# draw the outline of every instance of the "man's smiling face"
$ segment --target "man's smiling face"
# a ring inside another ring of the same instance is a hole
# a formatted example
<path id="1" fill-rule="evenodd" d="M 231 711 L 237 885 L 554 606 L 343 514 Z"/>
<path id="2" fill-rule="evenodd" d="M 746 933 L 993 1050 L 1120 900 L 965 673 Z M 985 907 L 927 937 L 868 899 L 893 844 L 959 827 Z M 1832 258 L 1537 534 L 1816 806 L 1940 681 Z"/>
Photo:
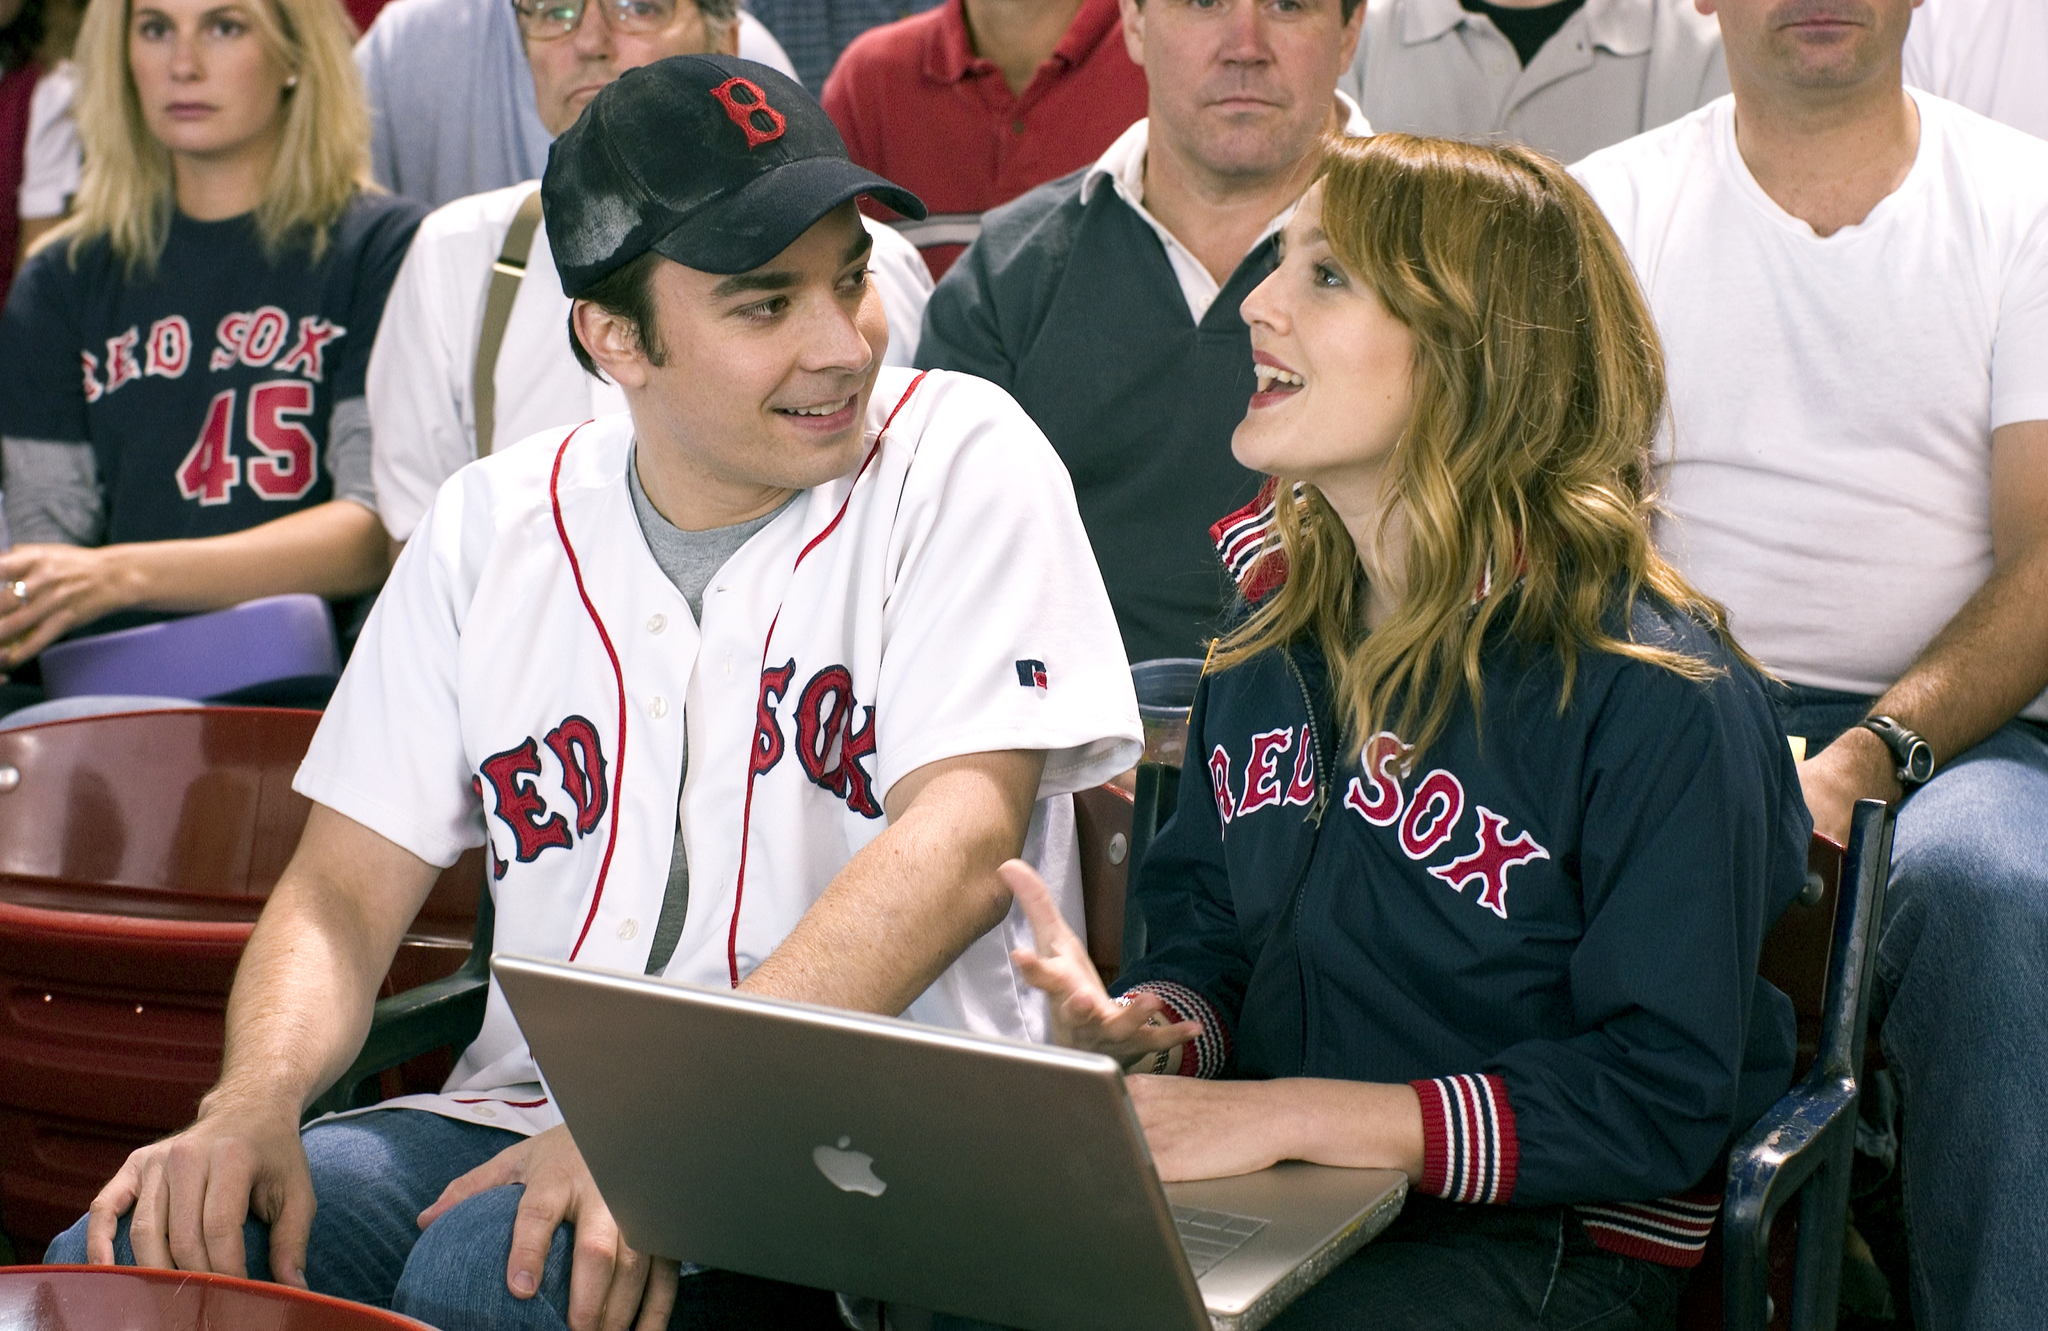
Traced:
<path id="1" fill-rule="evenodd" d="M 803 490 L 852 472 L 861 460 L 866 407 L 887 346 L 888 330 L 881 299 L 865 271 L 873 241 L 850 201 L 827 214 L 773 260 L 746 273 L 723 277 L 664 261 L 654 273 L 654 304 L 662 364 L 645 366 L 645 387 L 633 394 L 635 419 L 643 438 L 658 436 L 687 452 L 689 468 L 727 485 Z"/>

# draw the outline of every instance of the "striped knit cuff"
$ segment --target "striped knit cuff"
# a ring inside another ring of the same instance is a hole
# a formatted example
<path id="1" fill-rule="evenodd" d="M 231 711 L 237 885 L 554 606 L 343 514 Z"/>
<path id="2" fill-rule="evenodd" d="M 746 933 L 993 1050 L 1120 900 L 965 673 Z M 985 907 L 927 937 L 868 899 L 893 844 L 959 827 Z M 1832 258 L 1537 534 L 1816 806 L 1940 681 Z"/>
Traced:
<path id="1" fill-rule="evenodd" d="M 1420 1099 L 1424 1132 L 1424 1171 L 1419 1186 L 1423 1192 L 1456 1202 L 1506 1203 L 1512 1195 L 1516 1179 L 1518 1148 L 1513 1110 L 1503 1080 L 1493 1075 L 1463 1074 L 1410 1083 Z"/>
<path id="2" fill-rule="evenodd" d="M 1168 981 L 1146 981 L 1133 986 L 1128 994 L 1148 993 L 1160 999 L 1173 1021 L 1201 1021 L 1203 1033 L 1184 1045 L 1177 1075 L 1214 1079 L 1222 1076 L 1230 1058 L 1231 1041 L 1228 1029 L 1216 1008 L 1194 989 Z"/>
<path id="3" fill-rule="evenodd" d="M 1668 1197 L 1648 1202 L 1581 1204 L 1574 1207 L 1591 1240 L 1603 1250 L 1676 1268 L 1692 1268 L 1701 1262 L 1708 1237 L 1719 1211 L 1721 1198 L 1712 1192 Z"/>

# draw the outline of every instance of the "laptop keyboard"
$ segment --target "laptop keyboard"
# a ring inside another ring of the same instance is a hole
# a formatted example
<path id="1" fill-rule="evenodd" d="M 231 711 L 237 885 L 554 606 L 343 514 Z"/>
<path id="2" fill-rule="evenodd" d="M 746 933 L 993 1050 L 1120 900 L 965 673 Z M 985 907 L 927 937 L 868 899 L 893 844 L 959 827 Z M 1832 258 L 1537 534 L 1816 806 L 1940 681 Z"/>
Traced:
<path id="1" fill-rule="evenodd" d="M 1198 1280 L 1265 1227 L 1268 1222 L 1263 1219 L 1204 1209 L 1176 1206 L 1171 1208 L 1177 1232 L 1194 1275 Z"/>

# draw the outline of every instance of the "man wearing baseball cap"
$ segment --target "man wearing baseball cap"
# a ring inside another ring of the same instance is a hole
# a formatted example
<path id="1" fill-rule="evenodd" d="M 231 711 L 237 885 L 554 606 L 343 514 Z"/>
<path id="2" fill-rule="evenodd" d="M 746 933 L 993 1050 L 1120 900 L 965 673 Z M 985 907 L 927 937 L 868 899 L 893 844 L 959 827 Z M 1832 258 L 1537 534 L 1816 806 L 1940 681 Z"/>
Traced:
<path id="1" fill-rule="evenodd" d="M 294 784 L 316 807 L 252 938 L 230 1003 L 224 1075 L 187 1131 L 135 1153 L 70 1235 L 92 1259 L 262 1275 L 402 1311 L 445 1328 L 834 1324 L 832 1296 L 723 1273 L 692 1273 L 624 1246 L 499 994 L 442 1094 L 406 1097 L 297 1131 L 299 1111 L 349 1064 L 397 942 L 440 870 L 471 845 L 488 844 L 500 949 L 918 1019 L 993 1034 L 1042 1039 L 1046 1013 L 1008 960 L 1028 929 L 994 870 L 1021 852 L 1079 909 L 1070 794 L 1126 769 L 1139 753 L 1137 713 L 1111 613 L 1063 469 L 1040 432 L 1003 392 L 968 376 L 882 368 L 885 321 L 864 273 L 870 242 L 853 203 L 863 193 L 915 217 L 917 198 L 852 164 L 815 100 L 767 68 L 725 56 L 679 56 L 624 74 L 554 144 L 542 194 L 576 355 L 623 390 L 629 412 L 534 436 L 463 469 L 444 485 L 394 570 Z"/>

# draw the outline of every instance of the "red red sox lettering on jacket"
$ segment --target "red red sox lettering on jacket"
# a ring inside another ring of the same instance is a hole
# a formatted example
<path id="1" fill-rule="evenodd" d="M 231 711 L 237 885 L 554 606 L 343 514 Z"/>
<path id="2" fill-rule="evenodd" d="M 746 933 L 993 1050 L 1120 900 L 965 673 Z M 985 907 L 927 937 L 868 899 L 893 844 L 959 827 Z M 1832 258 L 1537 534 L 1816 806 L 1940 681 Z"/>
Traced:
<path id="1" fill-rule="evenodd" d="M 1412 748 L 1391 731 L 1379 731 L 1362 748 L 1360 774 L 1349 778 L 1342 800 L 1343 807 L 1373 826 L 1394 829 L 1402 853 L 1415 862 L 1429 861 L 1447 850 L 1470 847 L 1428 867 L 1429 873 L 1463 896 L 1467 887 L 1477 887 L 1473 901 L 1506 920 L 1511 869 L 1551 855 L 1525 829 L 1509 836 L 1509 819 L 1482 804 L 1472 803 L 1475 825 L 1469 840 L 1457 838 L 1469 801 L 1462 780 L 1446 769 L 1432 768 L 1410 786 Z M 1265 809 L 1313 804 L 1316 792 L 1314 744 L 1308 726 L 1263 731 L 1251 737 L 1249 752 L 1241 770 L 1223 744 L 1215 745 L 1207 762 L 1212 789 L 1223 825 Z"/>

